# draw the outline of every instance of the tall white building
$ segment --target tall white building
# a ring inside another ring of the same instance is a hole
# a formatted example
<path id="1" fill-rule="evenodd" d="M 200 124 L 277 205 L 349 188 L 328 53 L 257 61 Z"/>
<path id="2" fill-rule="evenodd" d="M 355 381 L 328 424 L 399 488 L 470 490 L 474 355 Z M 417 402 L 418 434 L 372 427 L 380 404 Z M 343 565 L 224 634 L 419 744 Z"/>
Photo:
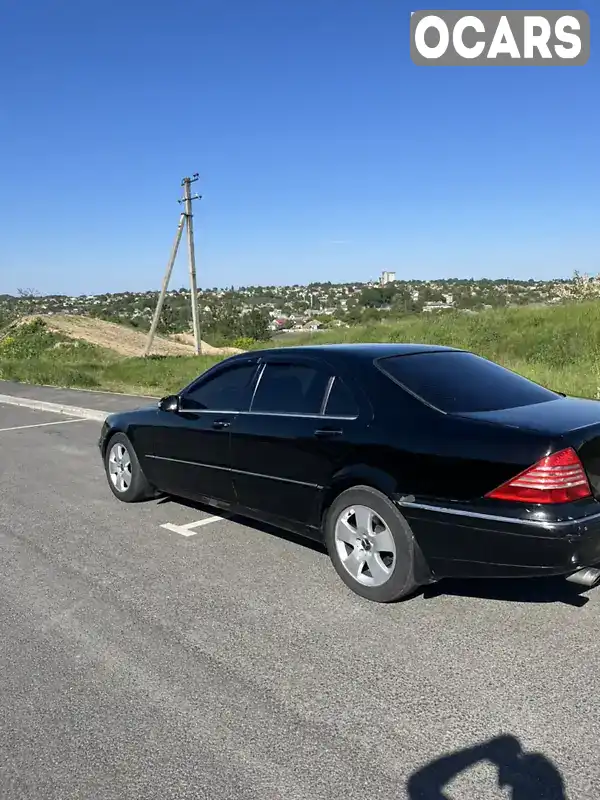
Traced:
<path id="1" fill-rule="evenodd" d="M 392 282 L 396 281 L 396 273 L 389 271 L 383 271 L 381 275 L 380 282 L 381 285 L 385 285 Z"/>

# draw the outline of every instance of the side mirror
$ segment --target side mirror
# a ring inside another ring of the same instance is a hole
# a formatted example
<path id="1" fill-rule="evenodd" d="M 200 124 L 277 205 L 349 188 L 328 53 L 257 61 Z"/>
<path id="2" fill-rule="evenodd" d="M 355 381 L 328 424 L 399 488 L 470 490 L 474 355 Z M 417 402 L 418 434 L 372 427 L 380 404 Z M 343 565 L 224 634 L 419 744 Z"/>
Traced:
<path id="1" fill-rule="evenodd" d="M 170 395 L 165 397 L 160 400 L 158 405 L 160 410 L 173 413 L 178 411 L 180 407 L 180 399 L 178 395 Z"/>

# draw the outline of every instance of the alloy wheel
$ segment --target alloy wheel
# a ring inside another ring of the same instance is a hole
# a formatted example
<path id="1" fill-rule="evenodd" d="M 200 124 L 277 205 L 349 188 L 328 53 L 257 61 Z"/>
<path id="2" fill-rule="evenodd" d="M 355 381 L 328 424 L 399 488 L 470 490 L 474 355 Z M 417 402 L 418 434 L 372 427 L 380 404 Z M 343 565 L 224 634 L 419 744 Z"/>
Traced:
<path id="1" fill-rule="evenodd" d="M 364 586 L 377 587 L 387 582 L 393 573 L 396 562 L 396 545 L 388 524 L 374 511 L 365 505 L 355 505 L 343 510 L 339 515 L 335 524 L 334 535 L 336 551 L 344 568 L 353 579 Z"/>
<path id="2" fill-rule="evenodd" d="M 127 448 L 121 443 L 115 443 L 110 451 L 108 462 L 108 470 L 111 481 L 117 492 L 123 493 L 127 491 L 131 485 L 133 477 L 131 459 Z"/>

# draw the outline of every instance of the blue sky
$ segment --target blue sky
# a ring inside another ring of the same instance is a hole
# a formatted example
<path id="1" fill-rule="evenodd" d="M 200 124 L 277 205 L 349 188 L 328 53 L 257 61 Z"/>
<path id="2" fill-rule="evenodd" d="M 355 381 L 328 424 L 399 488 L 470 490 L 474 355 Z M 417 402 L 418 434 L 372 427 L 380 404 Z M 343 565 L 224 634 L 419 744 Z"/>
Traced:
<path id="1" fill-rule="evenodd" d="M 180 178 L 197 171 L 201 176 L 195 218 L 200 286 L 363 280 L 391 268 L 403 279 L 448 276 L 543 278 L 600 269 L 600 73 L 594 35 L 600 16 L 590 1 L 480 3 L 459 8 L 584 8 L 592 21 L 592 56 L 586 67 L 416 67 L 409 56 L 409 11 L 427 7 L 391 0 L 111 0 L 97 3 L 68 0 L 0 0 L 2 35 L 0 54 L 0 293 L 31 286 L 42 292 L 77 294 L 159 287 L 179 215 Z M 187 283 L 184 251 L 174 273 L 173 288 Z M 436 0 L 435 9 L 458 5 Z"/>

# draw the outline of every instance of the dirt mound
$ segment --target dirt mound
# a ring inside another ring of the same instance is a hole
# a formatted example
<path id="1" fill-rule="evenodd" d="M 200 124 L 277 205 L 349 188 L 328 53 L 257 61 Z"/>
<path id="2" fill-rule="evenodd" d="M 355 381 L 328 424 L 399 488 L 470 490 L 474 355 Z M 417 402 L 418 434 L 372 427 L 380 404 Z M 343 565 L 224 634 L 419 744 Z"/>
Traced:
<path id="1" fill-rule="evenodd" d="M 73 339 L 83 340 L 91 344 L 111 350 L 125 357 L 139 357 L 143 355 L 147 340 L 147 334 L 116 323 L 89 317 L 73 315 L 60 315 L 37 315 L 21 318 L 19 325 L 41 318 L 49 329 Z M 194 355 L 193 336 L 189 341 L 174 337 L 155 336 L 151 353 L 155 355 L 186 356 Z M 216 348 L 203 342 L 202 353 L 208 355 L 230 355 L 234 348 Z"/>
<path id="2" fill-rule="evenodd" d="M 202 342 L 202 353 L 208 355 L 232 355 L 241 353 L 245 351 L 232 347 L 215 347 L 203 341 Z M 182 343 L 194 348 L 194 335 L 186 332 L 181 334 L 174 334 L 168 338 L 178 342 Z"/>

